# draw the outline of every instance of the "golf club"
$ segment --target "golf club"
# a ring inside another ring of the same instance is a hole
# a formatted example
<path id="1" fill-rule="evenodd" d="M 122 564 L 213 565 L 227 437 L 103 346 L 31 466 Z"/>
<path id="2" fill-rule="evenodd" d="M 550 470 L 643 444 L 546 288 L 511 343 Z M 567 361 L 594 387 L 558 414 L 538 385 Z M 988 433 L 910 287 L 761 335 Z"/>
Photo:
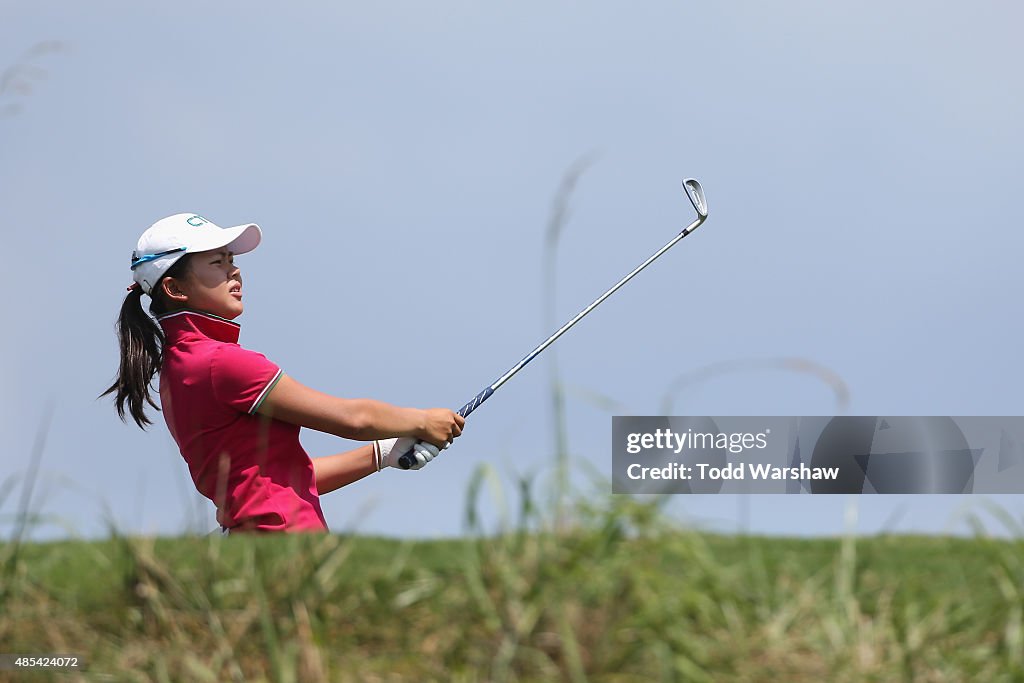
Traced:
<path id="1" fill-rule="evenodd" d="M 702 187 L 696 179 L 689 178 L 682 181 L 684 191 L 694 207 L 698 215 L 697 219 L 665 245 L 580 312 L 493 383 L 484 389 L 456 412 L 465 418 L 483 403 L 501 386 L 593 309 L 665 252 L 701 225 L 707 217 L 707 204 Z M 409 469 L 415 462 L 411 450 L 400 457 L 399 464 L 402 469 Z"/>

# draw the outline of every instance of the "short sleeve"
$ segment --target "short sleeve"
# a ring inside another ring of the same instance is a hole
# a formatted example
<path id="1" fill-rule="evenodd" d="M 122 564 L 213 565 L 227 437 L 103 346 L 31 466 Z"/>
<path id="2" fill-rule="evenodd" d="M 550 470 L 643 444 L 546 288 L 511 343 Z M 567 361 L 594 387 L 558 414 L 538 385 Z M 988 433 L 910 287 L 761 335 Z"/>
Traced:
<path id="1" fill-rule="evenodd" d="M 213 394 L 216 400 L 238 411 L 250 414 L 254 413 L 282 375 L 281 369 L 262 354 L 233 345 L 225 344 L 213 355 L 211 365 L 211 379 Z"/>

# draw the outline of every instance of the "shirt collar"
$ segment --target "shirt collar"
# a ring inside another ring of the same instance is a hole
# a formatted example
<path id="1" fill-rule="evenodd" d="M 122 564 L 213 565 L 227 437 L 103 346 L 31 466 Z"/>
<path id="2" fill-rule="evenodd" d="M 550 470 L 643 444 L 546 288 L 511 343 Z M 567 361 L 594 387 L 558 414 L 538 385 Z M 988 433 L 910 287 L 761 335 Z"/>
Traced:
<path id="1" fill-rule="evenodd" d="M 157 320 L 168 337 L 177 336 L 183 333 L 193 332 L 225 343 L 238 343 L 240 325 L 234 322 L 209 313 L 188 309 L 184 309 L 158 316 Z"/>

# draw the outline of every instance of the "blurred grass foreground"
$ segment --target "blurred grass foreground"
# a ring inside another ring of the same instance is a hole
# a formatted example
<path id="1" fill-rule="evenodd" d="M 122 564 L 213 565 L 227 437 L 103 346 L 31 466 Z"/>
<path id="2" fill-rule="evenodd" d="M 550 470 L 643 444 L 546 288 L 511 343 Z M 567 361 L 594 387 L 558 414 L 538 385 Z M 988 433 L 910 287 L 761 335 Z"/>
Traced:
<path id="1" fill-rule="evenodd" d="M 680 528 L 661 513 L 662 500 L 603 495 L 570 500 L 560 521 L 533 500 L 531 482 L 519 481 L 518 518 L 487 534 L 480 527 L 476 498 L 489 474 L 481 470 L 467 498 L 467 536 L 454 540 L 408 541 L 345 535 L 146 538 L 115 535 L 106 540 L 26 543 L 13 539 L 0 546 L 0 653 L 71 653 L 84 657 L 88 668 L 77 674 L 0 672 L 12 680 L 230 681 L 890 681 L 1024 681 L 1024 544 L 1021 540 L 888 536 L 811 540 L 712 535 Z"/>

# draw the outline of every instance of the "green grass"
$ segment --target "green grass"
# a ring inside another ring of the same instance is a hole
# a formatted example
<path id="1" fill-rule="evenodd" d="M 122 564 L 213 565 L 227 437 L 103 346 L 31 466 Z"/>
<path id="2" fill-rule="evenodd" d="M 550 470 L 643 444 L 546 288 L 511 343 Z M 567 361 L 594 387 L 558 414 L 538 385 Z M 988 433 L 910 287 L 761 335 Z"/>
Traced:
<path id="1" fill-rule="evenodd" d="M 463 539 L 412 542 L 359 536 L 125 538 L 21 544 L 14 560 L 15 542 L 0 546 L 0 641 L 5 652 L 70 652 L 85 656 L 90 664 L 84 680 L 467 681 L 756 681 L 1023 680 L 1024 542 L 1008 540 L 891 536 L 811 540 L 702 534 L 675 527 L 661 516 L 658 503 L 612 497 L 591 501 L 570 506 L 571 525 L 550 525 L 536 513 L 496 534 L 472 533 Z"/>

